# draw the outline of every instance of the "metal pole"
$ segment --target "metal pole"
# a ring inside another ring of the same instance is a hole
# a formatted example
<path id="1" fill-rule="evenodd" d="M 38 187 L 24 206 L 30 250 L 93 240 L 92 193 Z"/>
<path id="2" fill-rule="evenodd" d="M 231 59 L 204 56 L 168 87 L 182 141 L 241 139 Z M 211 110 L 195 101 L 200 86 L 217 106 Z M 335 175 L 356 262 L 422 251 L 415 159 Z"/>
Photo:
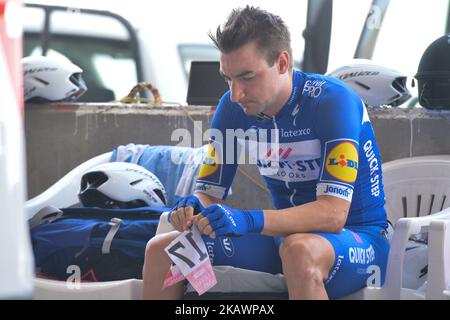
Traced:
<path id="1" fill-rule="evenodd" d="M 390 0 L 373 0 L 363 27 L 361 34 L 354 56 L 354 58 L 360 58 L 371 59 L 373 55 L 374 50 L 378 35 L 385 15 L 390 2 Z"/>
<path id="2" fill-rule="evenodd" d="M 308 0 L 307 19 L 306 27 L 303 32 L 303 36 L 305 40 L 305 45 L 304 56 L 302 66 L 302 70 L 306 72 L 323 73 L 327 72 L 331 33 L 332 11 L 332 0 Z"/>

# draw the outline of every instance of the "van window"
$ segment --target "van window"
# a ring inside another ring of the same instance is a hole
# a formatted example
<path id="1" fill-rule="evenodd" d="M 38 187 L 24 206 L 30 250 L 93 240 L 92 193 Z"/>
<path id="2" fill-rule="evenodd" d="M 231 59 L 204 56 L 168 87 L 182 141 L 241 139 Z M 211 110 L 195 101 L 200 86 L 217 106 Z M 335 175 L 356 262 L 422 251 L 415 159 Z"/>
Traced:
<path id="1" fill-rule="evenodd" d="M 220 54 L 218 49 L 211 45 L 203 44 L 179 44 L 178 49 L 181 61 L 185 75 L 187 81 L 189 74 L 192 61 L 219 61 L 220 57 Z"/>
<path id="2" fill-rule="evenodd" d="M 42 54 L 43 46 L 47 47 L 46 56 L 57 53 L 63 55 L 83 70 L 83 77 L 88 88 L 87 92 L 79 98 L 78 102 L 106 102 L 122 98 L 127 94 L 132 86 L 138 82 L 138 74 L 135 53 L 130 45 L 130 36 L 127 29 L 118 20 L 113 17 L 89 13 L 66 11 L 50 11 L 48 34 L 47 38 L 43 38 L 44 26 L 43 9 L 37 8 L 26 8 L 28 21 L 24 29 L 24 56 L 35 54 Z"/>

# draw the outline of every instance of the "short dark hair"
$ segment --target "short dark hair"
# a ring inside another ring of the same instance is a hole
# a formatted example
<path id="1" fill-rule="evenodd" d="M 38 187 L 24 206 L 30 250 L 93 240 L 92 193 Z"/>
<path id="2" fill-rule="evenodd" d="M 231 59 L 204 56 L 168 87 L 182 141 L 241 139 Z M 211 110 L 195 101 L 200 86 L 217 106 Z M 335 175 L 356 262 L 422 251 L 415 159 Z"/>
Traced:
<path id="1" fill-rule="evenodd" d="M 250 42 L 255 41 L 256 44 L 266 57 L 267 63 L 272 66 L 281 51 L 288 51 L 290 58 L 290 68 L 292 68 L 292 52 L 290 40 L 290 33 L 286 25 L 280 17 L 259 8 L 248 5 L 244 8 L 233 9 L 227 20 L 222 27 L 218 27 L 215 35 L 211 32 L 208 34 L 216 47 L 223 53 L 228 53 L 241 47 Z"/>

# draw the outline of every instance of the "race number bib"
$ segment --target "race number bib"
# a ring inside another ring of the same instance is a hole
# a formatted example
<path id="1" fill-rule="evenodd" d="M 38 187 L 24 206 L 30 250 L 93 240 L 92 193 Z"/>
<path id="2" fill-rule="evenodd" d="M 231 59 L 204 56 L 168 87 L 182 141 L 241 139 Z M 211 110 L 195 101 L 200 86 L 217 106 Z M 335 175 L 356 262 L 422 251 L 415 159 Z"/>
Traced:
<path id="1" fill-rule="evenodd" d="M 171 285 L 185 278 L 187 278 L 195 290 L 201 295 L 215 285 L 217 282 L 212 266 L 207 253 L 206 247 L 196 226 L 193 226 L 191 230 L 183 232 L 164 249 L 174 264 L 170 270 L 164 282 L 163 288 Z"/>
<path id="2" fill-rule="evenodd" d="M 185 279 L 184 275 L 182 274 L 180 269 L 174 264 L 173 264 L 170 269 L 166 276 L 166 277 L 163 283 L 163 289 L 164 289 L 177 283 Z"/>

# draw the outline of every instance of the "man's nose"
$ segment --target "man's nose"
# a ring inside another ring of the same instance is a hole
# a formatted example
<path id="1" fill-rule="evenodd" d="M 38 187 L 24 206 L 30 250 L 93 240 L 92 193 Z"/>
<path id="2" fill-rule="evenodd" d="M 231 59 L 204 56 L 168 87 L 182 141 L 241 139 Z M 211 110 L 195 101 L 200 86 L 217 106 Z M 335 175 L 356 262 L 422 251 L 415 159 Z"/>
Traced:
<path id="1" fill-rule="evenodd" d="M 231 97 L 231 101 L 236 103 L 240 101 L 245 95 L 244 89 L 242 87 L 237 81 L 231 81 L 230 85 Z"/>

